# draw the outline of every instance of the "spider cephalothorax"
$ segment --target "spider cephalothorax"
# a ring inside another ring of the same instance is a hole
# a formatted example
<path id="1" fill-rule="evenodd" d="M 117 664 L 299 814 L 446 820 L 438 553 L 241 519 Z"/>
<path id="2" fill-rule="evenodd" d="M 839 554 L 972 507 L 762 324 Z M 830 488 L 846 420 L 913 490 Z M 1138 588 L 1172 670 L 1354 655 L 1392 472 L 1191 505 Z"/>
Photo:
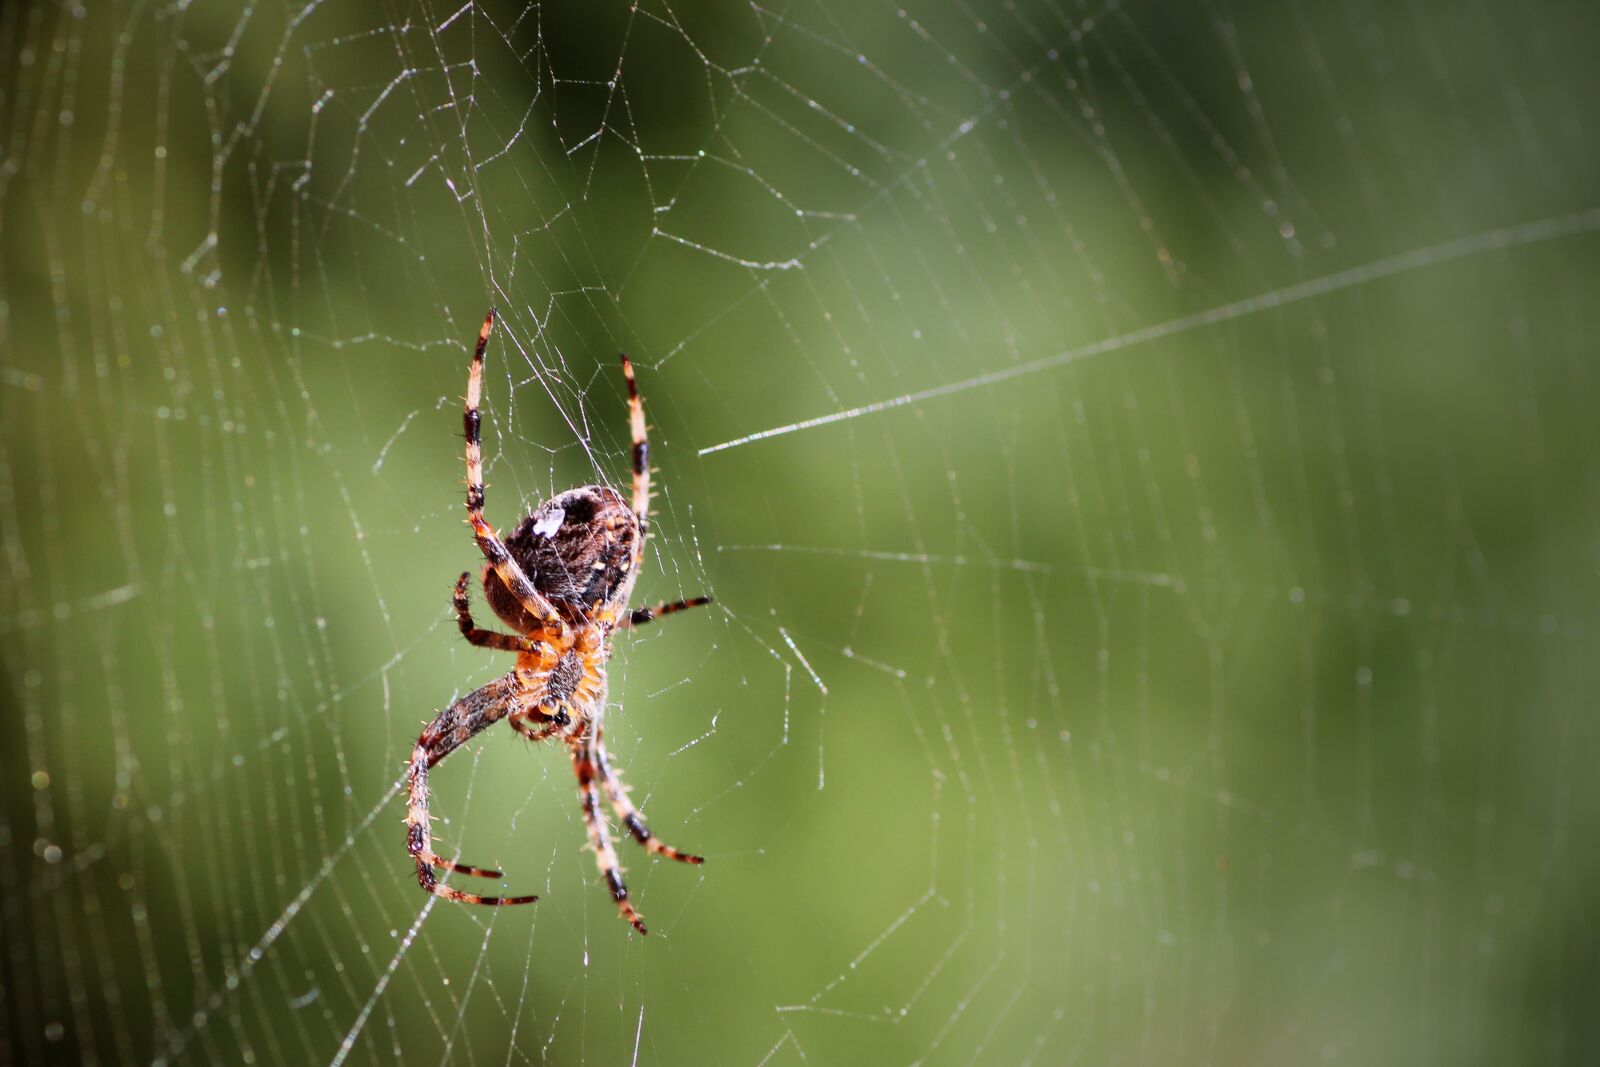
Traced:
<path id="1" fill-rule="evenodd" d="M 604 879 L 620 911 L 641 934 L 648 932 L 631 902 L 600 806 L 597 783 L 630 836 L 652 853 L 695 865 L 703 860 L 661 843 L 645 824 L 609 761 L 602 739 L 607 687 L 605 668 L 612 633 L 709 600 L 701 597 L 627 611 L 642 556 L 650 491 L 646 427 L 630 361 L 623 355 L 633 441 L 633 490 L 631 503 L 607 486 L 587 486 L 562 493 L 534 509 L 503 542 L 482 515 L 485 501 L 479 432 L 484 353 L 496 317 L 492 308 L 480 331 L 469 374 L 465 413 L 468 521 L 486 562 L 481 580 L 491 608 L 516 634 L 479 629 L 472 620 L 468 598 L 470 572 L 459 575 L 453 601 L 462 635 L 475 646 L 516 653 L 515 669 L 442 710 L 417 739 L 408 774 L 407 847 L 424 890 L 461 902 L 496 905 L 530 903 L 537 897 L 483 897 L 439 883 L 437 870 L 497 879 L 501 873 L 443 858 L 433 850 L 428 805 L 428 770 L 474 735 L 503 718 L 531 742 L 561 737 L 572 756 L 587 831 Z"/>

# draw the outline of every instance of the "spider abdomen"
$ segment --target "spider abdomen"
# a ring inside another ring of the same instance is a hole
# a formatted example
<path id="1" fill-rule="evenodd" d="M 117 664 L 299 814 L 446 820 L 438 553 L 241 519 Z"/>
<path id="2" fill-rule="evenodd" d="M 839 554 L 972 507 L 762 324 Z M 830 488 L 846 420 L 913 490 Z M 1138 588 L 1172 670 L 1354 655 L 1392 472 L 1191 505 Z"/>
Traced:
<path id="1" fill-rule="evenodd" d="M 505 540 L 506 549 L 539 592 L 544 595 L 571 624 L 591 619 L 599 608 L 611 606 L 619 612 L 626 603 L 636 575 L 640 536 L 639 520 L 620 493 L 606 486 L 585 486 L 556 495 L 525 517 Z M 540 627 L 490 567 L 484 570 L 484 593 L 493 611 L 510 625 L 525 633 Z"/>

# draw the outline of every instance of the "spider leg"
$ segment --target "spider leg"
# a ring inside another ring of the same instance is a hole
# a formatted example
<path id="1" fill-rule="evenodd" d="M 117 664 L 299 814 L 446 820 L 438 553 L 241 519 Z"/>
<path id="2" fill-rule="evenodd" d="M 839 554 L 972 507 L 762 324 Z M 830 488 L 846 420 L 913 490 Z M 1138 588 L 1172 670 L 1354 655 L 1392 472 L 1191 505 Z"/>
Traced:
<path id="1" fill-rule="evenodd" d="M 566 627 L 553 605 L 532 585 L 483 515 L 485 500 L 480 436 L 481 426 L 480 406 L 485 352 L 497 312 L 491 307 L 480 330 L 471 364 L 463 418 L 467 472 L 467 509 L 476 540 L 486 560 L 501 582 L 531 616 L 552 629 L 565 634 Z"/>
<path id="2" fill-rule="evenodd" d="M 570 720 L 563 711 L 552 717 L 538 708 L 515 713 L 509 719 L 512 728 L 530 742 L 537 743 L 557 734 L 569 725 Z M 541 724 L 536 727 L 533 723 Z"/>
<path id="3" fill-rule="evenodd" d="M 649 449 L 646 425 L 642 404 L 636 385 L 633 367 L 627 354 L 621 354 L 621 362 L 628 389 L 632 447 L 633 485 L 631 507 L 644 529 L 649 505 L 651 482 L 649 466 Z"/>
<path id="4" fill-rule="evenodd" d="M 470 572 L 464 572 L 457 581 L 452 600 L 459 627 L 464 638 L 473 646 L 511 652 L 528 652 L 538 647 L 539 642 L 522 635 L 512 635 L 478 628 L 472 619 L 468 591 L 471 577 Z"/>
<path id="5" fill-rule="evenodd" d="M 660 841 L 644 822 L 617 774 L 612 771 L 607 754 L 601 742 L 595 744 L 596 766 L 609 800 L 620 820 L 638 843 L 652 853 L 681 862 L 697 865 L 704 863 L 703 857 L 683 852 Z"/>
<path id="6" fill-rule="evenodd" d="M 591 736 L 573 742 L 572 748 L 575 771 L 578 779 L 580 800 L 588 836 L 604 880 L 621 914 L 642 936 L 648 933 L 641 916 L 629 901 L 627 888 L 623 879 L 618 859 L 609 837 L 595 784 L 599 773 L 597 760 L 598 742 Z"/>
<path id="7" fill-rule="evenodd" d="M 407 849 L 416 862 L 418 882 L 424 890 L 458 902 L 488 905 L 510 905 L 534 902 L 537 896 L 505 897 L 486 897 L 458 890 L 437 882 L 435 867 L 484 878 L 500 878 L 500 871 L 461 864 L 441 857 L 432 851 L 429 811 L 428 770 L 465 742 L 506 715 L 520 694 L 514 673 L 486 685 L 441 711 L 419 737 L 408 769 L 409 801 L 407 816 Z"/>
<path id="8" fill-rule="evenodd" d="M 700 596 L 689 599 L 662 603 L 633 610 L 628 617 L 618 624 L 617 629 L 625 629 L 645 624 L 663 616 L 691 608 L 710 604 L 713 599 L 709 596 Z"/>

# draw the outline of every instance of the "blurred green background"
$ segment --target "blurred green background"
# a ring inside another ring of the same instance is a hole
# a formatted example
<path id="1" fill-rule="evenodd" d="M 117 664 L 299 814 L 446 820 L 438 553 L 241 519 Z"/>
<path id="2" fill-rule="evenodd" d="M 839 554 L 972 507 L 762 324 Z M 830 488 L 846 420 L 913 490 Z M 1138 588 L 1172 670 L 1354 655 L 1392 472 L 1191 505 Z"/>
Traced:
<path id="1" fill-rule="evenodd" d="M 1563 1063 L 1592 1059 L 1599 994 L 1596 758 L 1600 200 L 1594 4 L 1381 4 L 472 4 L 7 4 L 0 16 L 0 664 L 6 743 L 0 746 L 0 1059 L 6 1062 L 923 1063 Z M 712 592 L 719 603 L 617 641 L 608 737 L 660 835 L 709 859 L 696 870 L 624 855 L 651 937 L 632 936 L 595 880 L 565 755 L 492 730 L 435 772 L 437 832 L 539 904 L 500 912 L 429 901 L 414 885 L 393 788 L 425 719 L 508 664 L 459 640 L 446 599 L 475 550 L 462 527 L 459 410 L 470 342 L 488 304 L 503 312 L 488 372 L 489 517 L 504 527 L 553 491 L 626 477 L 627 422 L 615 351 L 633 353 L 654 432 L 658 521 L 639 600 Z M 759 432 L 908 396 L 910 401 L 711 452 Z"/>

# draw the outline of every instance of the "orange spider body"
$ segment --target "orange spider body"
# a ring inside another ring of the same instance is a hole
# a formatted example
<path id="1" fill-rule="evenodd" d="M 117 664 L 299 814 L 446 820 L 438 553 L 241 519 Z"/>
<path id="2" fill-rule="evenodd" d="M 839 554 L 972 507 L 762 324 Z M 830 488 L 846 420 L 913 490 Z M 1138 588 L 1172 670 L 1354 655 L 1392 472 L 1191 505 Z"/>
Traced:
<path id="1" fill-rule="evenodd" d="M 480 332 L 470 372 L 463 420 L 466 439 L 468 521 L 486 561 L 480 577 L 491 609 L 515 634 L 483 630 L 473 624 L 467 592 L 471 573 L 462 573 L 455 586 L 454 605 L 462 635 L 475 646 L 517 653 L 515 669 L 442 710 L 418 738 L 408 774 L 407 850 L 415 861 L 419 883 L 425 890 L 460 902 L 493 905 L 531 903 L 536 897 L 484 897 L 440 883 L 437 869 L 486 878 L 500 878 L 500 872 L 447 860 L 433 851 L 428 810 L 428 770 L 472 736 L 503 718 L 531 742 L 559 736 L 568 746 L 576 774 L 585 825 L 603 877 L 621 913 L 642 934 L 647 931 L 629 896 L 600 806 L 598 784 L 620 821 L 638 843 L 657 855 L 696 865 L 703 860 L 661 843 L 646 826 L 609 761 L 602 739 L 607 693 L 606 667 L 613 633 L 710 600 L 706 596 L 630 611 L 626 608 L 643 559 L 650 489 L 646 427 L 630 361 L 623 355 L 633 441 L 633 493 L 631 503 L 611 487 L 592 485 L 567 491 L 538 506 L 503 542 L 485 518 L 479 414 L 485 349 L 496 317 L 491 309 Z"/>

